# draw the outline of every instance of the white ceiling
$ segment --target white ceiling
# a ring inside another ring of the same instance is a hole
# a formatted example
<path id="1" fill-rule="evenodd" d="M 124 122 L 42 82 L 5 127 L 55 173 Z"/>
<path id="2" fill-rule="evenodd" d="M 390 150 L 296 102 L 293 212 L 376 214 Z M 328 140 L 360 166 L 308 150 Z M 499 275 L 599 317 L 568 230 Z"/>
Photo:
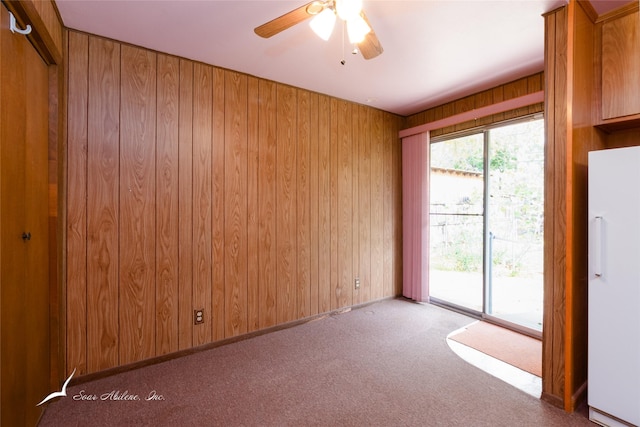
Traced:
<path id="1" fill-rule="evenodd" d="M 253 32 L 254 28 L 308 2 L 310 0 L 170 0 L 56 0 L 64 24 L 68 27 L 322 93 L 403 115 L 407 115 L 543 70 L 544 38 L 544 13 L 566 4 L 566 0 L 364 0 L 364 10 L 384 49 L 383 54 L 369 61 L 351 53 L 351 47 L 342 43 L 342 32 L 338 25 L 328 43 L 315 36 L 305 21 L 269 39 L 263 39 Z M 604 13 L 631 0 L 592 1 L 598 13 Z M 344 57 L 345 65 L 339 63 Z"/>

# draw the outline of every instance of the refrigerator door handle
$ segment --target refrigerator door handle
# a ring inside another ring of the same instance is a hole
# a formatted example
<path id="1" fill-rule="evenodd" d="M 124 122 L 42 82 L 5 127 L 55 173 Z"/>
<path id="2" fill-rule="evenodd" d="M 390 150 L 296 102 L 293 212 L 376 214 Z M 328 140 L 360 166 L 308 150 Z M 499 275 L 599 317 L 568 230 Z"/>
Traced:
<path id="1" fill-rule="evenodd" d="M 603 220 L 602 216 L 595 216 L 594 233 L 594 269 L 594 273 L 596 277 L 602 277 L 602 226 Z"/>

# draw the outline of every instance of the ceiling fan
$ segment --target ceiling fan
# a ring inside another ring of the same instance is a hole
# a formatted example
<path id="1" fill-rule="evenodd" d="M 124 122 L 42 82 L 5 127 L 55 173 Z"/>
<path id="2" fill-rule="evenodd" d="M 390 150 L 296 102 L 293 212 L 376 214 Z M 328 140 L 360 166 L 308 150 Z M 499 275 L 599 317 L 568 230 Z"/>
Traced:
<path id="1" fill-rule="evenodd" d="M 343 20 L 346 26 L 350 42 L 356 45 L 365 59 L 371 59 L 381 54 L 383 49 L 362 8 L 362 0 L 314 0 L 264 24 L 254 28 L 255 33 L 264 38 L 269 38 L 299 23 L 311 18 L 310 26 L 315 33 L 324 40 L 328 40 L 333 30 L 337 18 Z"/>

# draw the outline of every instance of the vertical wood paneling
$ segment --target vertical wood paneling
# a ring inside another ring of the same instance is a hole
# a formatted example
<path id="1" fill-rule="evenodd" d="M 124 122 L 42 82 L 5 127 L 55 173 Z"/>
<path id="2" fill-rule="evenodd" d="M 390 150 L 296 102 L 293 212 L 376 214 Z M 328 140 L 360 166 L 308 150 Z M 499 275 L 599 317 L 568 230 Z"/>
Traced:
<path id="1" fill-rule="evenodd" d="M 390 123 L 387 130 L 391 147 L 392 164 L 391 189 L 393 196 L 390 206 L 391 214 L 389 221 L 391 221 L 392 235 L 391 261 L 392 277 L 391 292 L 389 296 L 402 295 L 402 282 L 403 272 L 402 268 L 403 256 L 402 231 L 402 164 L 401 141 L 398 135 L 401 128 L 401 123 L 400 118 L 390 115 Z"/>
<path id="2" fill-rule="evenodd" d="M 630 130 L 621 131 L 605 135 L 605 146 L 609 148 L 619 148 L 636 146 L 640 140 L 640 129 L 628 129 Z"/>
<path id="3" fill-rule="evenodd" d="M 247 288 L 247 252 L 248 248 L 247 227 L 247 116 L 247 76 L 226 70 L 225 75 L 225 153 L 224 160 L 225 168 L 224 181 L 225 233 L 225 256 L 224 260 L 225 270 L 225 337 L 236 336 L 247 332 L 248 293 Z"/>
<path id="4" fill-rule="evenodd" d="M 393 278 L 394 274 L 392 262 L 394 245 L 393 234 L 393 219 L 394 203 L 392 183 L 393 165 L 392 147 L 394 136 L 390 135 L 390 118 L 385 115 L 383 130 L 383 213 L 384 222 L 383 237 L 384 245 L 383 262 L 383 284 L 383 296 L 385 297 L 393 295 L 392 291 L 393 287 Z"/>
<path id="5" fill-rule="evenodd" d="M 224 202 L 225 198 L 224 191 L 226 169 L 225 158 L 225 71 L 218 68 L 213 68 L 213 117 L 212 170 L 211 174 L 212 178 L 213 203 L 212 210 L 212 261 L 212 275 L 213 285 L 211 298 L 212 308 L 212 314 L 211 318 L 213 323 L 212 340 L 218 340 L 224 338 L 225 330 L 225 256 L 224 252 L 225 244 L 224 216 L 225 212 Z"/>
<path id="6" fill-rule="evenodd" d="M 553 246 L 544 251 L 544 269 L 547 273 L 544 277 L 543 291 L 545 296 L 542 338 L 542 398 L 548 401 L 554 392 L 552 385 L 553 365 L 553 333 L 555 329 L 552 313 L 549 308 L 555 305 L 553 290 L 554 285 L 552 272 L 554 263 L 553 256 Z M 547 107 L 553 103 L 555 98 L 555 82 L 552 77 L 555 73 L 555 14 L 545 15 L 545 77 L 546 83 L 545 103 Z M 545 108 L 545 119 L 546 123 L 545 130 L 547 140 L 545 144 L 545 183 L 554 182 L 553 154 L 555 149 L 555 139 L 548 137 L 553 134 L 549 130 L 555 128 L 555 110 L 551 108 Z M 554 200 L 554 185 L 544 185 L 544 233 L 547 239 L 555 233 L 553 217 L 550 213 L 555 211 Z"/>
<path id="7" fill-rule="evenodd" d="M 156 54 L 150 51 L 123 44 L 121 50 L 120 160 L 120 208 L 119 229 L 120 281 L 119 285 L 120 363 L 127 363 L 155 356 L 155 260 L 156 234 L 155 213 L 156 189 L 155 184 L 156 140 Z"/>
<path id="8" fill-rule="evenodd" d="M 311 266 L 310 255 L 310 233 L 310 146 L 311 132 L 310 123 L 311 119 L 310 92 L 298 89 L 297 116 L 297 180 L 296 188 L 297 198 L 296 202 L 297 266 L 297 276 L 296 280 L 297 292 L 297 318 L 309 317 L 311 311 L 311 295 L 310 270 Z"/>
<path id="9" fill-rule="evenodd" d="M 259 161 L 258 167 L 259 205 L 258 209 L 259 215 L 259 299 L 261 303 L 260 308 L 260 327 L 265 328 L 275 325 L 277 321 L 276 305 L 277 299 L 277 284 L 276 280 L 277 260 L 276 219 L 276 161 L 277 139 L 277 124 L 276 115 L 277 101 L 276 84 L 262 79 L 259 83 Z"/>
<path id="10" fill-rule="evenodd" d="M 443 117 L 448 117 L 454 115 L 456 112 L 455 105 L 455 101 L 453 102 L 442 105 L 442 113 Z M 456 131 L 456 125 L 452 125 L 442 129 L 442 133 L 445 134 L 450 133 Z"/>
<path id="11" fill-rule="evenodd" d="M 490 105 L 494 103 L 493 96 L 493 90 L 487 90 L 476 94 L 475 99 L 475 108 L 479 108 Z M 492 116 L 486 116 L 488 117 L 478 118 L 476 125 L 481 126 L 486 125 L 492 123 Z"/>
<path id="12" fill-rule="evenodd" d="M 384 250 L 383 234 L 384 228 L 384 220 L 383 213 L 384 209 L 383 192 L 383 163 L 383 116 L 381 112 L 373 110 L 371 124 L 371 237 L 371 299 L 375 300 L 383 297 L 383 284 L 384 276 L 383 272 Z"/>
<path id="13" fill-rule="evenodd" d="M 500 86 L 495 88 L 492 90 L 493 101 L 494 103 L 498 103 L 506 100 L 507 98 L 505 97 L 504 90 L 504 86 Z M 492 118 L 493 122 L 497 122 L 505 120 L 505 113 L 497 113 L 492 116 Z"/>
<path id="14" fill-rule="evenodd" d="M 67 175 L 69 181 L 75 183 L 67 190 L 67 282 L 66 311 L 67 337 L 65 378 L 76 368 L 78 375 L 87 373 L 87 239 L 87 157 L 88 67 L 88 36 L 70 31 L 68 41 L 69 45 L 68 68 L 68 117 L 73 119 L 68 121 Z"/>
<path id="15" fill-rule="evenodd" d="M 89 69 L 88 138 L 87 142 L 88 156 L 87 195 L 87 371 L 94 372 L 119 365 L 118 287 L 119 257 L 118 238 L 119 190 L 120 186 L 119 177 L 120 44 L 95 37 L 89 37 Z"/>
<path id="16" fill-rule="evenodd" d="M 327 312 L 331 309 L 332 299 L 332 280 L 331 267 L 334 260 L 332 255 L 331 222 L 331 203 L 332 199 L 331 192 L 331 157 L 332 153 L 331 146 L 331 101 L 329 97 L 320 95 L 318 101 L 318 175 L 318 263 L 319 267 L 318 278 L 318 312 Z"/>
<path id="17" fill-rule="evenodd" d="M 534 75 L 527 78 L 527 89 L 529 93 L 540 91 L 544 89 L 543 84 L 543 75 L 539 74 Z M 535 104 L 527 107 L 527 114 L 533 114 L 539 112 L 544 108 L 542 103 L 542 109 L 540 104 Z"/>
<path id="18" fill-rule="evenodd" d="M 359 213 L 358 217 L 359 245 L 360 245 L 359 254 L 360 299 L 358 302 L 371 301 L 371 231 L 372 227 L 371 188 L 371 162 L 372 164 L 370 131 L 371 121 L 371 111 L 364 107 L 360 107 L 358 134 L 360 139 L 359 144 L 359 154 L 360 164 L 358 172 L 358 182 L 359 188 L 358 197 Z"/>
<path id="19" fill-rule="evenodd" d="M 297 240 L 296 235 L 296 140 L 296 89 L 282 85 L 277 85 L 277 136 L 276 169 L 276 210 L 277 214 L 276 227 L 277 257 L 277 323 L 282 323 L 296 319 L 297 308 L 296 277 L 297 256 L 296 251 Z"/>
<path id="20" fill-rule="evenodd" d="M 587 290 L 585 273 L 588 259 L 587 252 L 587 163 L 589 151 L 606 148 L 610 140 L 608 136 L 589 125 L 599 122 L 597 96 L 601 87 L 598 72 L 599 52 L 598 27 L 593 21 L 594 13 L 589 3 L 570 2 L 568 6 L 545 15 L 545 131 L 546 135 L 545 154 L 545 222 L 544 289 L 545 293 L 543 343 L 543 399 L 570 412 L 574 411 L 585 398 L 587 382 Z M 530 87 L 538 83 L 529 81 Z"/>
<path id="21" fill-rule="evenodd" d="M 157 58 L 157 96 L 156 187 L 157 191 L 156 226 L 156 355 L 178 351 L 179 311 L 179 219 L 179 112 L 180 62 L 178 58 L 160 54 Z"/>
<path id="22" fill-rule="evenodd" d="M 476 96 L 472 95 L 455 101 L 453 105 L 455 113 L 456 114 L 469 111 L 475 109 L 475 97 Z M 464 123 L 456 124 L 455 126 L 455 130 L 458 131 L 464 130 L 469 128 L 475 126 L 476 120 L 472 120 Z"/>
<path id="23" fill-rule="evenodd" d="M 430 117 L 432 121 L 439 120 L 443 118 L 442 109 L 443 111 L 443 106 L 439 106 L 433 108 L 429 110 L 427 110 L 427 115 L 428 119 Z M 443 134 L 443 129 L 437 129 L 430 132 L 430 137 L 435 137 Z"/>
<path id="24" fill-rule="evenodd" d="M 361 119 L 359 106 L 355 104 L 351 106 L 351 133 L 350 138 L 352 142 L 351 146 L 352 166 L 351 164 L 352 188 L 351 206 L 352 210 L 351 221 L 352 245 L 351 250 L 352 271 L 350 283 L 348 281 L 348 286 L 350 287 L 352 296 L 350 304 L 356 304 L 360 303 L 360 289 L 355 289 L 355 278 L 360 278 L 360 256 L 359 252 L 360 248 L 359 239 L 359 217 L 360 213 L 359 204 L 359 170 L 360 166 L 359 155 L 360 138 L 358 132 Z"/>
<path id="25" fill-rule="evenodd" d="M 415 127 L 423 123 L 427 123 L 428 122 L 427 115 L 427 111 L 422 111 L 420 112 L 407 117 L 406 118 L 405 124 L 407 128 Z"/>
<path id="26" fill-rule="evenodd" d="M 84 374 L 185 349 L 393 294 L 398 270 L 397 241 L 399 190 L 398 150 L 393 151 L 400 120 L 395 116 L 367 107 L 210 66 L 125 45 L 120 59 L 120 44 L 73 32 L 69 44 L 69 158 L 68 263 L 67 306 L 74 304 L 67 314 L 68 369 L 85 363 Z M 205 323 L 194 326 L 194 309 L 205 309 Z M 361 278 L 361 290 L 354 292 L 354 277 Z"/>
<path id="27" fill-rule="evenodd" d="M 554 356 L 553 373 L 554 395 L 564 396 L 565 390 L 565 350 L 564 346 L 565 334 L 565 289 L 567 276 L 566 263 L 566 219 L 567 205 L 565 185 L 567 181 L 567 108 L 567 45 L 568 41 L 567 10 L 564 8 L 557 13 L 556 26 L 556 51 L 561 57 L 555 64 L 556 72 L 553 76 L 556 102 L 555 107 L 554 138 L 553 166 L 555 177 L 553 182 L 554 190 L 554 214 L 550 214 L 554 222 L 553 249 L 554 267 L 553 271 L 554 281 L 553 295 L 554 305 L 550 311 L 553 317 L 552 323 L 555 325 L 553 337 L 553 352 Z"/>
<path id="28" fill-rule="evenodd" d="M 352 124 L 351 104 L 344 101 L 338 101 L 337 106 L 338 121 L 337 126 L 338 137 L 337 188 L 337 226 L 338 280 L 335 292 L 336 307 L 341 308 L 352 304 L 353 288 L 353 256 L 352 247 L 353 243 L 352 218 L 352 197 L 353 193 L 352 182 L 353 178 L 352 173 L 353 164 L 352 153 Z"/>
<path id="29" fill-rule="evenodd" d="M 338 236 L 339 231 L 338 224 L 338 217 L 339 213 L 338 204 L 338 184 L 339 158 L 338 154 L 339 136 L 338 130 L 339 100 L 332 98 L 330 100 L 330 118 L 331 122 L 330 131 L 330 156 L 329 160 L 330 170 L 329 186 L 330 204 L 330 230 L 329 234 L 330 238 L 330 293 L 331 309 L 336 309 L 340 307 L 338 298 L 339 290 L 339 277 L 338 273 L 339 269 Z"/>
<path id="30" fill-rule="evenodd" d="M 212 67 L 194 62 L 193 124 L 193 270 L 193 299 L 194 309 L 204 309 L 205 322 L 194 326 L 193 344 L 197 346 L 210 342 L 212 338 L 212 314 L 207 312 L 211 310 L 212 268 L 212 150 L 213 81 Z"/>
<path id="31" fill-rule="evenodd" d="M 583 125 L 592 122 L 597 109 L 592 101 L 597 93 L 593 85 L 595 74 L 593 65 L 595 61 L 594 52 L 595 29 L 588 13 L 580 2 L 572 7 L 574 20 L 573 53 L 574 62 L 570 73 L 573 77 L 573 86 L 572 97 L 571 119 L 572 127 L 572 171 L 570 176 L 572 199 L 571 217 L 572 238 L 570 250 L 573 258 L 571 269 L 572 273 L 571 289 L 567 291 L 567 333 L 569 340 L 567 347 L 568 362 L 566 368 L 565 380 L 570 391 L 566 395 L 572 412 L 585 398 L 587 381 L 588 325 L 588 278 L 583 272 L 588 271 L 588 162 L 588 152 L 604 148 L 604 138 L 594 127 Z M 529 81 L 530 87 L 535 83 Z"/>
<path id="32" fill-rule="evenodd" d="M 310 233 L 310 249 L 309 253 L 310 259 L 310 315 L 315 315 L 319 313 L 319 242 L 320 238 L 319 233 L 319 118 L 319 99 L 318 94 L 310 93 L 310 124 L 309 159 L 309 192 L 310 198 L 309 211 Z"/>
<path id="33" fill-rule="evenodd" d="M 504 93 L 505 99 L 510 99 L 525 95 L 532 92 L 528 90 L 528 79 L 521 79 L 504 85 Z M 519 117 L 525 115 L 529 114 L 529 106 L 510 111 L 504 113 L 504 119 L 511 119 Z"/>
<path id="34" fill-rule="evenodd" d="M 248 253 L 247 264 L 247 302 L 248 308 L 247 323 L 248 333 L 259 329 L 260 302 L 259 297 L 259 248 L 258 199 L 259 191 L 258 186 L 259 154 L 259 81 L 256 77 L 248 77 L 247 136 L 247 240 L 247 249 Z"/>
<path id="35" fill-rule="evenodd" d="M 537 92 L 542 89 L 542 81 L 545 73 L 540 72 L 526 77 L 494 87 L 476 94 L 446 103 L 409 116 L 404 119 L 404 128 L 410 128 L 445 118 L 449 116 L 472 110 L 520 96 Z M 444 128 L 431 131 L 431 138 L 456 131 L 461 131 L 475 127 L 499 122 L 507 119 L 514 118 L 543 111 L 544 107 L 543 102 L 530 106 L 469 121 Z"/>
<path id="36" fill-rule="evenodd" d="M 193 133 L 192 125 L 193 121 L 193 62 L 181 59 L 180 63 L 179 114 L 179 133 L 178 137 L 179 149 L 179 209 L 178 213 L 179 223 L 179 325 L 178 342 L 180 350 L 191 348 L 193 344 L 193 200 Z"/>
<path id="37" fill-rule="evenodd" d="M 565 281 L 564 230 L 565 194 L 563 186 L 566 181 L 566 155 L 565 150 L 567 130 L 566 113 L 566 49 L 567 24 L 566 7 L 546 16 L 546 56 L 547 82 L 546 105 L 551 107 L 546 108 L 547 132 L 547 143 L 545 147 L 545 182 L 551 185 L 545 185 L 545 240 L 551 244 L 545 252 L 545 296 L 543 342 L 543 399 L 557 403 L 563 401 L 564 395 L 564 291 Z"/>

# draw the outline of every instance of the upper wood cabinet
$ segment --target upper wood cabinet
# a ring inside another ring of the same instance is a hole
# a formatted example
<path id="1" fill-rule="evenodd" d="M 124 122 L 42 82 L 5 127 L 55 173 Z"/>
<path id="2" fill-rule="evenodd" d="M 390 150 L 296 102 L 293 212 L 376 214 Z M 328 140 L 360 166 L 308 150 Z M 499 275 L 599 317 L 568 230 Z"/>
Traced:
<path id="1" fill-rule="evenodd" d="M 602 86 L 602 119 L 605 120 L 640 114 L 640 41 L 639 28 L 640 24 L 637 7 L 632 13 L 616 16 L 602 22 L 602 66 L 601 70 Z"/>

